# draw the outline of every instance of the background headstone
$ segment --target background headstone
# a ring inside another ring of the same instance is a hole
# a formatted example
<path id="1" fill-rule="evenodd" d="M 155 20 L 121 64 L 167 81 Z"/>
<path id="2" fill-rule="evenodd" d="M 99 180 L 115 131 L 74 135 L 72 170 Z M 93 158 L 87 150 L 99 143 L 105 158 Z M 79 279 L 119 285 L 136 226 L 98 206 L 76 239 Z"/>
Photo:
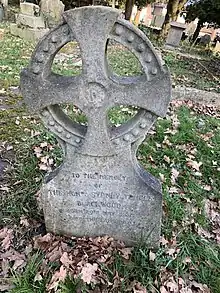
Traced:
<path id="1" fill-rule="evenodd" d="M 41 10 L 41 12 L 46 20 L 49 27 L 53 27 L 56 24 L 61 20 L 62 13 L 64 12 L 64 4 L 59 0 L 41 0 L 40 4 Z"/>
<path id="2" fill-rule="evenodd" d="M 1 0 L 0 3 L 1 5 L 2 3 L 3 9 L 3 13 L 4 11 L 3 15 L 5 19 L 7 19 L 8 13 L 8 0 Z"/>
<path id="3" fill-rule="evenodd" d="M 136 150 L 158 116 L 164 116 L 171 96 L 171 84 L 169 72 L 158 56 L 150 42 L 144 34 L 128 22 L 120 18 L 120 10 L 98 6 L 96 7 L 85 7 L 67 11 L 63 14 L 64 18 L 64 24 L 58 26 L 40 41 L 32 57 L 29 67 L 21 73 L 21 89 L 26 102 L 30 110 L 39 111 L 45 124 L 62 142 L 65 152 L 65 160 L 62 166 L 53 173 L 49 174 L 41 190 L 41 201 L 43 208 L 47 230 L 56 233 L 80 236 L 94 236 L 107 234 L 132 245 L 143 240 L 151 246 L 158 245 L 160 234 L 162 211 L 162 195 L 160 182 L 140 166 L 136 158 Z M 127 45 L 128 49 L 135 53 L 143 68 L 143 75 L 136 77 L 121 78 L 111 74 L 106 64 L 106 44 L 109 39 Z M 76 38 L 81 49 L 82 63 L 82 74 L 75 77 L 58 76 L 53 74 L 50 69 L 54 57 L 59 48 Z M 118 128 L 110 126 L 107 120 L 108 109 L 116 105 L 131 105 L 141 108 L 135 117 Z M 88 127 L 74 123 L 64 113 L 58 105 L 63 103 L 72 103 L 85 113 L 88 119 Z"/>
<path id="4" fill-rule="evenodd" d="M 45 21 L 40 11 L 40 7 L 38 5 L 31 3 L 26 2 L 22 2 L 21 4 L 20 2 L 20 12 L 16 17 L 16 23 L 11 23 L 10 26 L 10 30 L 11 34 L 18 36 L 26 40 L 34 42 L 44 36 L 47 31 L 48 33 L 49 28 L 46 28 Z"/>
<path id="5" fill-rule="evenodd" d="M 168 34 L 165 46 L 165 48 L 172 50 L 173 50 L 179 46 L 182 36 L 183 33 L 186 28 L 186 25 L 182 23 L 175 22 L 171 22 L 171 26 Z"/>

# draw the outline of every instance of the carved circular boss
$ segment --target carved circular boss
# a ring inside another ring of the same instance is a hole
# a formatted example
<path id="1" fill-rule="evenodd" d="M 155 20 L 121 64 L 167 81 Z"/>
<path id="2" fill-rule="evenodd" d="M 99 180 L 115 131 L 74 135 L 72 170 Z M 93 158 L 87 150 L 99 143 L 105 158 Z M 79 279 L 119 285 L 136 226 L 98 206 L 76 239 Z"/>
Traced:
<path id="1" fill-rule="evenodd" d="M 120 18 L 118 10 L 99 6 L 90 6 L 67 11 L 63 15 L 63 22 L 51 31 L 40 40 L 33 54 L 28 68 L 24 69 L 21 74 L 21 89 L 25 100 L 30 110 L 35 111 L 40 111 L 42 119 L 46 125 L 54 134 L 67 143 L 77 147 L 83 144 L 88 145 L 88 153 L 96 155 L 111 155 L 112 150 L 122 148 L 134 142 L 139 138 L 147 133 L 149 129 L 158 116 L 164 116 L 171 96 L 171 84 L 169 72 L 166 67 L 161 61 L 147 37 L 139 30 L 128 22 Z M 111 72 L 106 62 L 106 49 L 109 38 L 127 47 L 138 59 L 143 69 L 143 74 L 136 77 L 119 77 Z M 78 76 L 61 76 L 52 72 L 51 67 L 56 53 L 67 43 L 74 40 L 78 42 L 81 51 L 82 65 L 82 74 Z M 117 105 L 128 105 L 135 106 L 141 109 L 132 119 L 119 127 L 111 127 L 106 119 L 108 110 Z M 57 104 L 67 103 L 75 105 L 85 113 L 88 119 L 88 127 L 79 125 L 66 116 Z M 103 146 L 97 150 L 97 144 Z"/>

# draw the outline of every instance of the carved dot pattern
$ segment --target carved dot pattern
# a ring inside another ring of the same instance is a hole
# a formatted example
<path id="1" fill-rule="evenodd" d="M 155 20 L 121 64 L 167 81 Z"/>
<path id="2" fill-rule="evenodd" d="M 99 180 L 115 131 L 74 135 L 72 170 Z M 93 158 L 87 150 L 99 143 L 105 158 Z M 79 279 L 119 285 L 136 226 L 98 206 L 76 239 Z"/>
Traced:
<path id="1" fill-rule="evenodd" d="M 57 31 L 54 32 L 50 35 L 43 41 L 40 49 L 36 54 L 32 66 L 33 73 L 38 74 L 44 70 L 44 65 L 50 60 L 51 56 L 55 53 L 65 44 L 71 41 L 73 37 L 72 36 L 67 24 L 63 24 L 63 26 L 59 27 Z M 152 67 L 146 70 L 145 72 L 148 78 L 149 77 L 149 73 L 153 75 L 157 75 L 158 69 L 154 66 L 157 64 L 153 54 L 149 53 L 149 49 L 140 36 L 134 33 L 127 27 L 122 24 L 117 23 L 113 32 L 112 38 L 114 39 L 114 34 L 116 35 L 115 40 L 123 44 L 128 44 L 128 48 L 136 51 L 138 57 L 142 60 L 143 64 L 152 62 Z M 45 109 L 41 114 L 43 119 L 51 130 L 59 137 L 65 141 L 65 138 L 71 144 L 77 147 L 81 144 L 84 138 L 83 136 L 79 136 L 73 132 L 66 129 L 64 124 L 62 125 L 54 119 L 51 113 Z M 146 133 L 146 128 L 150 126 L 150 120 L 155 117 L 146 112 L 146 120 L 143 116 L 140 121 L 134 128 L 129 130 L 116 138 L 112 137 L 111 139 L 116 147 L 120 147 L 124 144 L 130 143 L 136 140 L 139 135 Z"/>
<path id="2" fill-rule="evenodd" d="M 131 43 L 132 42 L 134 41 L 134 37 L 135 36 L 132 35 L 128 36 L 127 41 Z"/>
<path id="3" fill-rule="evenodd" d="M 145 49 L 145 45 L 143 44 L 139 44 L 137 49 L 138 49 L 139 52 L 143 52 Z"/>

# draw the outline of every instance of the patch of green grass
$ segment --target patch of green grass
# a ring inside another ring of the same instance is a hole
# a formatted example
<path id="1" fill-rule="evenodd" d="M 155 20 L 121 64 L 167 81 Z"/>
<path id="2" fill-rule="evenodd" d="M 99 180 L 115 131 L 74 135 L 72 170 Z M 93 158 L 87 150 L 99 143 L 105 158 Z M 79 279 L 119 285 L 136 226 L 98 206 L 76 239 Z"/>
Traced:
<path id="1" fill-rule="evenodd" d="M 212 75 L 204 69 L 204 67 L 195 59 L 184 57 L 174 53 L 165 53 L 164 59 L 170 70 L 172 77 L 176 84 L 188 86 L 196 88 L 203 90 L 209 90 L 211 89 L 220 92 L 220 85 L 217 76 L 215 81 L 213 77 L 214 73 Z M 204 66 L 208 67 L 207 64 Z"/>
<path id="2" fill-rule="evenodd" d="M 134 248 L 131 259 L 126 263 L 120 255 L 117 255 L 115 261 L 110 268 L 103 267 L 112 283 L 114 277 L 117 273 L 121 279 L 119 292 L 126 292 L 126 288 L 128 288 L 130 283 L 135 280 L 139 282 L 151 292 L 160 292 L 156 289 L 162 285 L 158 277 L 161 274 L 172 274 L 177 280 L 180 276 L 184 280 L 188 279 L 189 274 L 191 274 L 197 282 L 209 285 L 213 293 L 219 293 L 219 285 L 220 279 L 219 275 L 220 269 L 219 248 L 196 235 L 190 231 L 187 233 L 180 233 L 177 237 L 177 243 L 176 252 L 172 255 L 168 255 L 168 248 L 162 247 L 155 251 L 155 255 L 156 257 L 154 261 L 150 260 L 149 255 L 149 250 L 144 244 Z"/>
<path id="3" fill-rule="evenodd" d="M 5 181 L 6 186 L 10 185 L 8 192 L 4 192 L 0 202 L 0 211 L 1 218 L 0 225 L 10 224 L 11 222 L 18 221 L 21 216 L 25 215 L 31 218 L 38 219 L 43 216 L 37 207 L 36 194 L 40 187 L 45 174 L 44 171 L 39 170 L 39 161 L 34 153 L 34 147 L 39 146 L 41 142 L 45 142 L 52 147 L 48 148 L 44 151 L 44 156 L 47 156 L 54 160 L 54 166 L 58 166 L 62 161 L 62 152 L 54 136 L 49 132 L 47 132 L 38 117 L 34 117 L 27 115 L 25 108 L 20 108 L 18 109 L 12 109 L 1 111 L 0 118 L 1 124 L 4 124 L 4 130 L 0 137 L 0 141 L 5 142 L 13 147 L 14 156 L 12 164 L 13 164 L 13 168 L 7 174 Z"/>
<path id="4" fill-rule="evenodd" d="M 9 28 L 4 26 L 5 32 L 3 38 L 0 42 L 1 42 L 0 58 L 0 86 L 6 88 L 12 85 L 19 85 L 19 76 L 20 72 L 28 63 L 32 52 L 34 48 L 34 44 L 23 40 L 17 37 L 13 36 L 9 33 Z"/>
<path id="5" fill-rule="evenodd" d="M 43 276 L 45 277 L 40 280 L 35 280 L 35 276 L 37 275 L 38 271 L 40 268 L 42 260 L 42 255 L 41 255 L 37 253 L 33 255 L 33 256 L 29 261 L 23 273 L 22 274 L 16 273 L 14 274 L 13 281 L 15 288 L 11 290 L 11 293 L 45 293 L 46 291 L 46 285 L 48 276 Z"/>
<path id="6" fill-rule="evenodd" d="M 122 46 L 122 45 L 115 43 L 115 44 L 108 47 L 107 54 L 108 63 L 111 70 L 114 74 L 121 76 L 135 76 L 143 74 L 142 66 L 141 65 L 136 56 L 127 49 Z"/>

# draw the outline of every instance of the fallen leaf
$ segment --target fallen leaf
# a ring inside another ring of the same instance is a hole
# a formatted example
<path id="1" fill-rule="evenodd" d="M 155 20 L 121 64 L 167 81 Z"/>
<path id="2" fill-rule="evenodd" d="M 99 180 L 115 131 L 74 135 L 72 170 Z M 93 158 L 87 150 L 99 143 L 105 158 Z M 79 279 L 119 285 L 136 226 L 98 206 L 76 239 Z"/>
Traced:
<path id="1" fill-rule="evenodd" d="M 154 253 L 150 250 L 149 255 L 149 259 L 150 261 L 154 261 L 156 258 L 156 254 Z"/>
<path id="2" fill-rule="evenodd" d="M 210 185 L 206 185 L 202 188 L 207 191 L 211 191 L 212 187 Z"/>
<path id="3" fill-rule="evenodd" d="M 164 159 L 169 165 L 170 163 L 170 158 L 168 156 L 164 155 Z"/>
<path id="4" fill-rule="evenodd" d="M 176 178 L 177 179 L 179 175 L 179 171 L 174 168 L 172 168 L 171 171 L 171 183 L 173 186 L 176 182 Z"/>
<path id="5" fill-rule="evenodd" d="M 48 169 L 48 166 L 44 164 L 39 164 L 39 169 L 45 171 L 49 170 Z"/>
<path id="6" fill-rule="evenodd" d="M 40 145 L 41 148 L 47 147 L 48 143 L 47 145 L 47 142 L 42 142 Z"/>
<path id="7" fill-rule="evenodd" d="M 59 271 L 56 271 L 53 275 L 51 279 L 49 286 L 48 284 L 48 289 L 50 290 L 54 289 L 56 293 L 56 290 L 60 282 L 65 280 L 65 279 L 67 275 L 67 271 L 65 267 L 63 266 L 61 266 Z"/>
<path id="8" fill-rule="evenodd" d="M 41 281 L 43 278 L 40 273 L 39 271 L 35 276 L 34 281 L 34 282 L 39 281 Z"/>
<path id="9" fill-rule="evenodd" d="M 166 283 L 166 287 L 172 292 L 174 293 L 178 293 L 179 289 L 178 288 L 178 284 L 173 280 L 171 281 L 170 281 Z"/>
<path id="10" fill-rule="evenodd" d="M 176 187 L 172 187 L 169 189 L 169 193 L 173 194 L 174 193 L 178 193 L 178 189 Z"/>
<path id="11" fill-rule="evenodd" d="M 168 292 L 164 286 L 161 286 L 160 289 L 160 293 L 168 293 Z"/>
<path id="12" fill-rule="evenodd" d="M 92 276 L 95 275 L 95 274 L 98 269 L 98 264 L 94 263 L 93 265 L 89 263 L 86 263 L 82 269 L 81 274 L 80 273 L 81 278 L 85 283 L 90 284 L 92 280 Z"/>
<path id="13" fill-rule="evenodd" d="M 200 167 L 202 164 L 202 162 L 197 162 L 192 160 L 188 160 L 190 161 L 187 161 L 186 165 L 199 172 L 200 171 Z"/>
<path id="14" fill-rule="evenodd" d="M 142 283 L 136 282 L 133 287 L 133 293 L 147 293 L 147 291 L 145 287 L 140 284 Z"/>
<path id="15" fill-rule="evenodd" d="M 26 263 L 24 259 L 17 259 L 17 261 L 16 259 L 12 268 L 14 270 L 15 270 L 23 265 L 27 264 Z"/>
<path id="16" fill-rule="evenodd" d="M 171 256 L 172 255 L 176 252 L 176 249 L 172 248 L 168 249 L 166 253 Z"/>
<path id="17" fill-rule="evenodd" d="M 64 266 L 68 268 L 72 263 L 72 261 L 69 257 L 67 252 L 64 252 L 61 257 L 60 260 L 60 261 Z"/>
<path id="18" fill-rule="evenodd" d="M 123 258 L 128 260 L 130 257 L 132 252 L 132 248 L 123 248 L 118 250 L 122 253 L 122 256 Z"/>

